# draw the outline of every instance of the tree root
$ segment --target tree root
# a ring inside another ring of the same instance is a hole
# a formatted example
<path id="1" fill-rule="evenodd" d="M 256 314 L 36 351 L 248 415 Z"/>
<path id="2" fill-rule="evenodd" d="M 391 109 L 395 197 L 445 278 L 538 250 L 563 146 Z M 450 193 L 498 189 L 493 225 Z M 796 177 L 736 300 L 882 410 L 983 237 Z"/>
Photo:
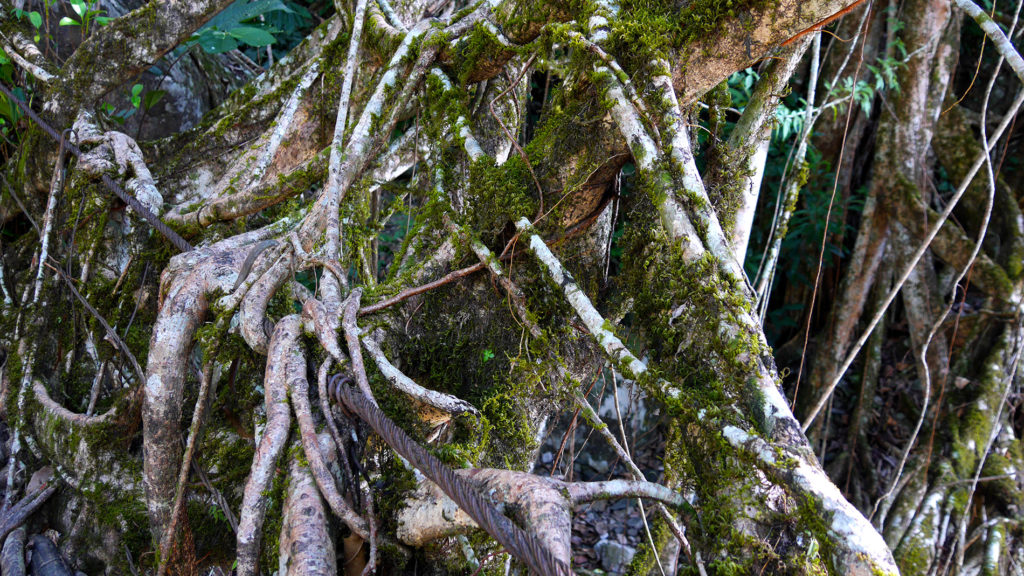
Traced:
<path id="1" fill-rule="evenodd" d="M 283 576 L 336 576 L 337 570 L 334 545 L 328 531 L 326 510 L 316 485 L 308 468 L 302 465 L 297 458 L 292 458 L 289 466 L 287 495 L 284 505 L 284 517 L 280 539 L 279 574 Z"/>
<path id="2" fill-rule="evenodd" d="M 239 518 L 236 553 L 237 561 L 237 575 L 242 576 L 254 576 L 258 574 L 258 565 L 261 533 L 268 503 L 266 495 L 270 488 L 277 464 L 287 440 L 291 423 L 291 413 L 288 403 L 288 377 L 291 370 L 305 370 L 298 344 L 299 328 L 293 317 L 288 317 L 276 325 L 271 338 L 264 381 L 264 397 L 267 422 L 254 456 L 250 474 L 245 487 Z"/>
<path id="3" fill-rule="evenodd" d="M 300 349 L 297 358 L 301 363 L 290 365 L 287 377 L 289 393 L 299 426 L 302 444 L 308 463 L 308 467 L 321 493 L 328 503 L 333 513 L 337 516 L 355 533 L 364 539 L 369 539 L 369 528 L 365 519 L 359 517 L 342 496 L 333 477 L 327 467 L 313 421 L 309 397 L 308 383 L 305 376 L 305 361 Z M 280 320 L 279 324 L 286 322 L 296 325 L 296 331 L 300 323 L 298 316 L 290 316 Z M 294 355 L 289 357 L 295 359 Z"/>

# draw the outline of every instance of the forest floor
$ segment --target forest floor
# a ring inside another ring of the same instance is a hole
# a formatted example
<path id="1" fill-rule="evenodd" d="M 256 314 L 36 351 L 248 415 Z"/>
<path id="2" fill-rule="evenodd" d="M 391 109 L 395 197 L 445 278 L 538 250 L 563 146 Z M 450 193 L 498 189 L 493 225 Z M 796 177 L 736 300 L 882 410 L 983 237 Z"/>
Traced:
<path id="1" fill-rule="evenodd" d="M 623 574 L 638 546 L 647 540 L 643 514 L 635 499 L 592 502 L 577 510 L 573 517 L 573 567 L 577 574 Z M 627 467 L 621 462 L 607 442 L 579 417 L 573 422 L 573 411 L 559 415 L 542 444 L 534 470 L 536 474 L 551 474 L 557 477 L 577 481 L 601 481 L 619 478 L 630 478 Z M 619 382 L 619 407 L 630 453 L 649 481 L 660 482 L 664 473 L 662 458 L 664 451 L 663 426 L 656 426 L 658 417 L 629 385 Z M 610 385 L 602 396 L 592 393 L 589 400 L 621 443 L 621 435 Z M 647 519 L 654 519 L 653 509 L 646 505 Z"/>

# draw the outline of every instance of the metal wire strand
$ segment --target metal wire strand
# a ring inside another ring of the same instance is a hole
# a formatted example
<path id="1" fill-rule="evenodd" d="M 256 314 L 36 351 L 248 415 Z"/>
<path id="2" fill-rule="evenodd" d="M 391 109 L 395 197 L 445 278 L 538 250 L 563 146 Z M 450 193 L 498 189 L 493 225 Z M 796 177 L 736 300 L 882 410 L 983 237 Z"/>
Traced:
<path id="1" fill-rule="evenodd" d="M 545 576 L 567 576 L 572 573 L 567 565 L 554 557 L 542 541 L 516 526 L 479 495 L 475 489 L 412 439 L 362 393 L 352 385 L 353 381 L 349 376 L 336 375 L 331 378 L 329 392 L 333 399 L 364 420 L 397 452 L 436 484 L 482 528 L 515 557 L 526 564 L 533 572 Z"/>
<path id="2" fill-rule="evenodd" d="M 192 245 L 179 235 L 142 204 L 133 196 L 124 190 L 108 174 L 103 174 L 101 180 L 105 186 L 130 207 L 176 247 L 182 252 L 187 252 L 193 249 Z M 44 120 L 24 102 L 17 98 L 7 86 L 0 82 L 0 91 L 56 142 L 63 142 L 62 134 L 58 132 Z M 82 155 L 81 150 L 74 144 L 70 142 L 64 142 L 63 146 L 78 158 Z"/>

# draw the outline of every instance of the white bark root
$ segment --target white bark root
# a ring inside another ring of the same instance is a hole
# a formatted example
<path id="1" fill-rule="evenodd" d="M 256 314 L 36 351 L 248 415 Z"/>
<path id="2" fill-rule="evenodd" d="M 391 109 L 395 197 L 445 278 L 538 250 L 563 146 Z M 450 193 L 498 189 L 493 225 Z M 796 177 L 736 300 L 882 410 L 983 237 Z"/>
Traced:
<path id="1" fill-rule="evenodd" d="M 364 539 L 369 539 L 369 528 L 365 520 L 357 515 L 344 499 L 326 463 L 312 417 L 308 382 L 306 378 L 306 365 L 304 355 L 300 347 L 297 351 L 296 363 L 290 366 L 286 377 L 288 385 L 289 393 L 299 426 L 302 445 L 308 462 L 308 467 L 322 496 L 326 499 L 332 512 L 337 516 L 355 533 Z M 299 317 L 292 315 L 283 319 L 278 323 L 288 321 L 289 325 L 300 325 Z M 358 487 L 347 487 L 352 490 Z"/>
<path id="2" fill-rule="evenodd" d="M 782 428 L 783 441 L 777 438 L 770 444 L 755 433 L 730 425 L 707 422 L 715 433 L 720 433 L 736 448 L 757 458 L 760 468 L 774 481 L 788 487 L 795 497 L 811 501 L 831 518 L 830 535 L 834 536 L 833 556 L 836 564 L 849 574 L 898 573 L 892 554 L 881 536 L 856 508 L 845 499 L 816 462 L 803 436 L 786 438 L 785 433 L 796 426 L 795 419 L 775 387 L 773 378 L 762 370 L 756 376 L 765 397 L 765 417 L 776 421 L 772 428 Z M 517 227 L 528 236 L 529 245 L 557 284 L 562 287 L 567 300 L 604 350 L 622 372 L 632 378 L 640 377 L 648 369 L 622 343 L 606 325 L 605 320 L 568 274 L 540 237 L 533 233 L 529 221 L 524 218 L 517 222 Z M 790 469 L 776 461 L 775 447 L 783 448 L 785 454 L 798 463 Z M 662 381 L 658 384 L 668 396 L 677 396 L 679 391 L 670 383 Z"/>
<path id="3" fill-rule="evenodd" d="M 267 422 L 255 454 L 243 494 L 236 542 L 237 576 L 255 576 L 259 574 L 258 565 L 261 533 L 269 502 L 267 495 L 272 483 L 280 456 L 287 441 L 291 425 L 287 380 L 289 373 L 295 370 L 305 370 L 299 346 L 300 327 L 293 317 L 287 317 L 276 324 L 271 338 L 264 380 L 264 400 Z"/>
<path id="4" fill-rule="evenodd" d="M 329 535 L 326 509 L 308 468 L 300 464 L 297 458 L 292 458 L 289 468 L 287 496 L 284 505 L 284 515 L 280 539 L 278 574 L 282 576 L 336 576 L 338 572 L 334 543 Z"/>
<path id="5" fill-rule="evenodd" d="M 417 402 L 442 412 L 449 418 L 465 413 L 478 414 L 478 410 L 468 402 L 454 396 L 422 387 L 394 366 L 386 357 L 378 342 L 369 336 L 360 338 L 364 348 L 368 351 L 371 358 L 387 381 L 397 390 L 408 396 Z"/>

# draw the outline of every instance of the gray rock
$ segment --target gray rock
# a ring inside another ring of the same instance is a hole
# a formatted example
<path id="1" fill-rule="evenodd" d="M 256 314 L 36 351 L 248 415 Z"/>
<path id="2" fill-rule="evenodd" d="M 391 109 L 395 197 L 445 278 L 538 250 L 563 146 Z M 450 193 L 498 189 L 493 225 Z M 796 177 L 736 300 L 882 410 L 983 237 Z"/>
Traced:
<path id="1" fill-rule="evenodd" d="M 629 565 L 636 551 L 634 548 L 609 540 L 602 540 L 595 545 L 595 550 L 599 557 L 603 569 L 612 574 L 622 574 Z"/>
<path id="2" fill-rule="evenodd" d="M 591 459 L 586 462 L 597 474 L 606 474 L 609 470 L 610 467 L 608 462 L 604 460 Z"/>

